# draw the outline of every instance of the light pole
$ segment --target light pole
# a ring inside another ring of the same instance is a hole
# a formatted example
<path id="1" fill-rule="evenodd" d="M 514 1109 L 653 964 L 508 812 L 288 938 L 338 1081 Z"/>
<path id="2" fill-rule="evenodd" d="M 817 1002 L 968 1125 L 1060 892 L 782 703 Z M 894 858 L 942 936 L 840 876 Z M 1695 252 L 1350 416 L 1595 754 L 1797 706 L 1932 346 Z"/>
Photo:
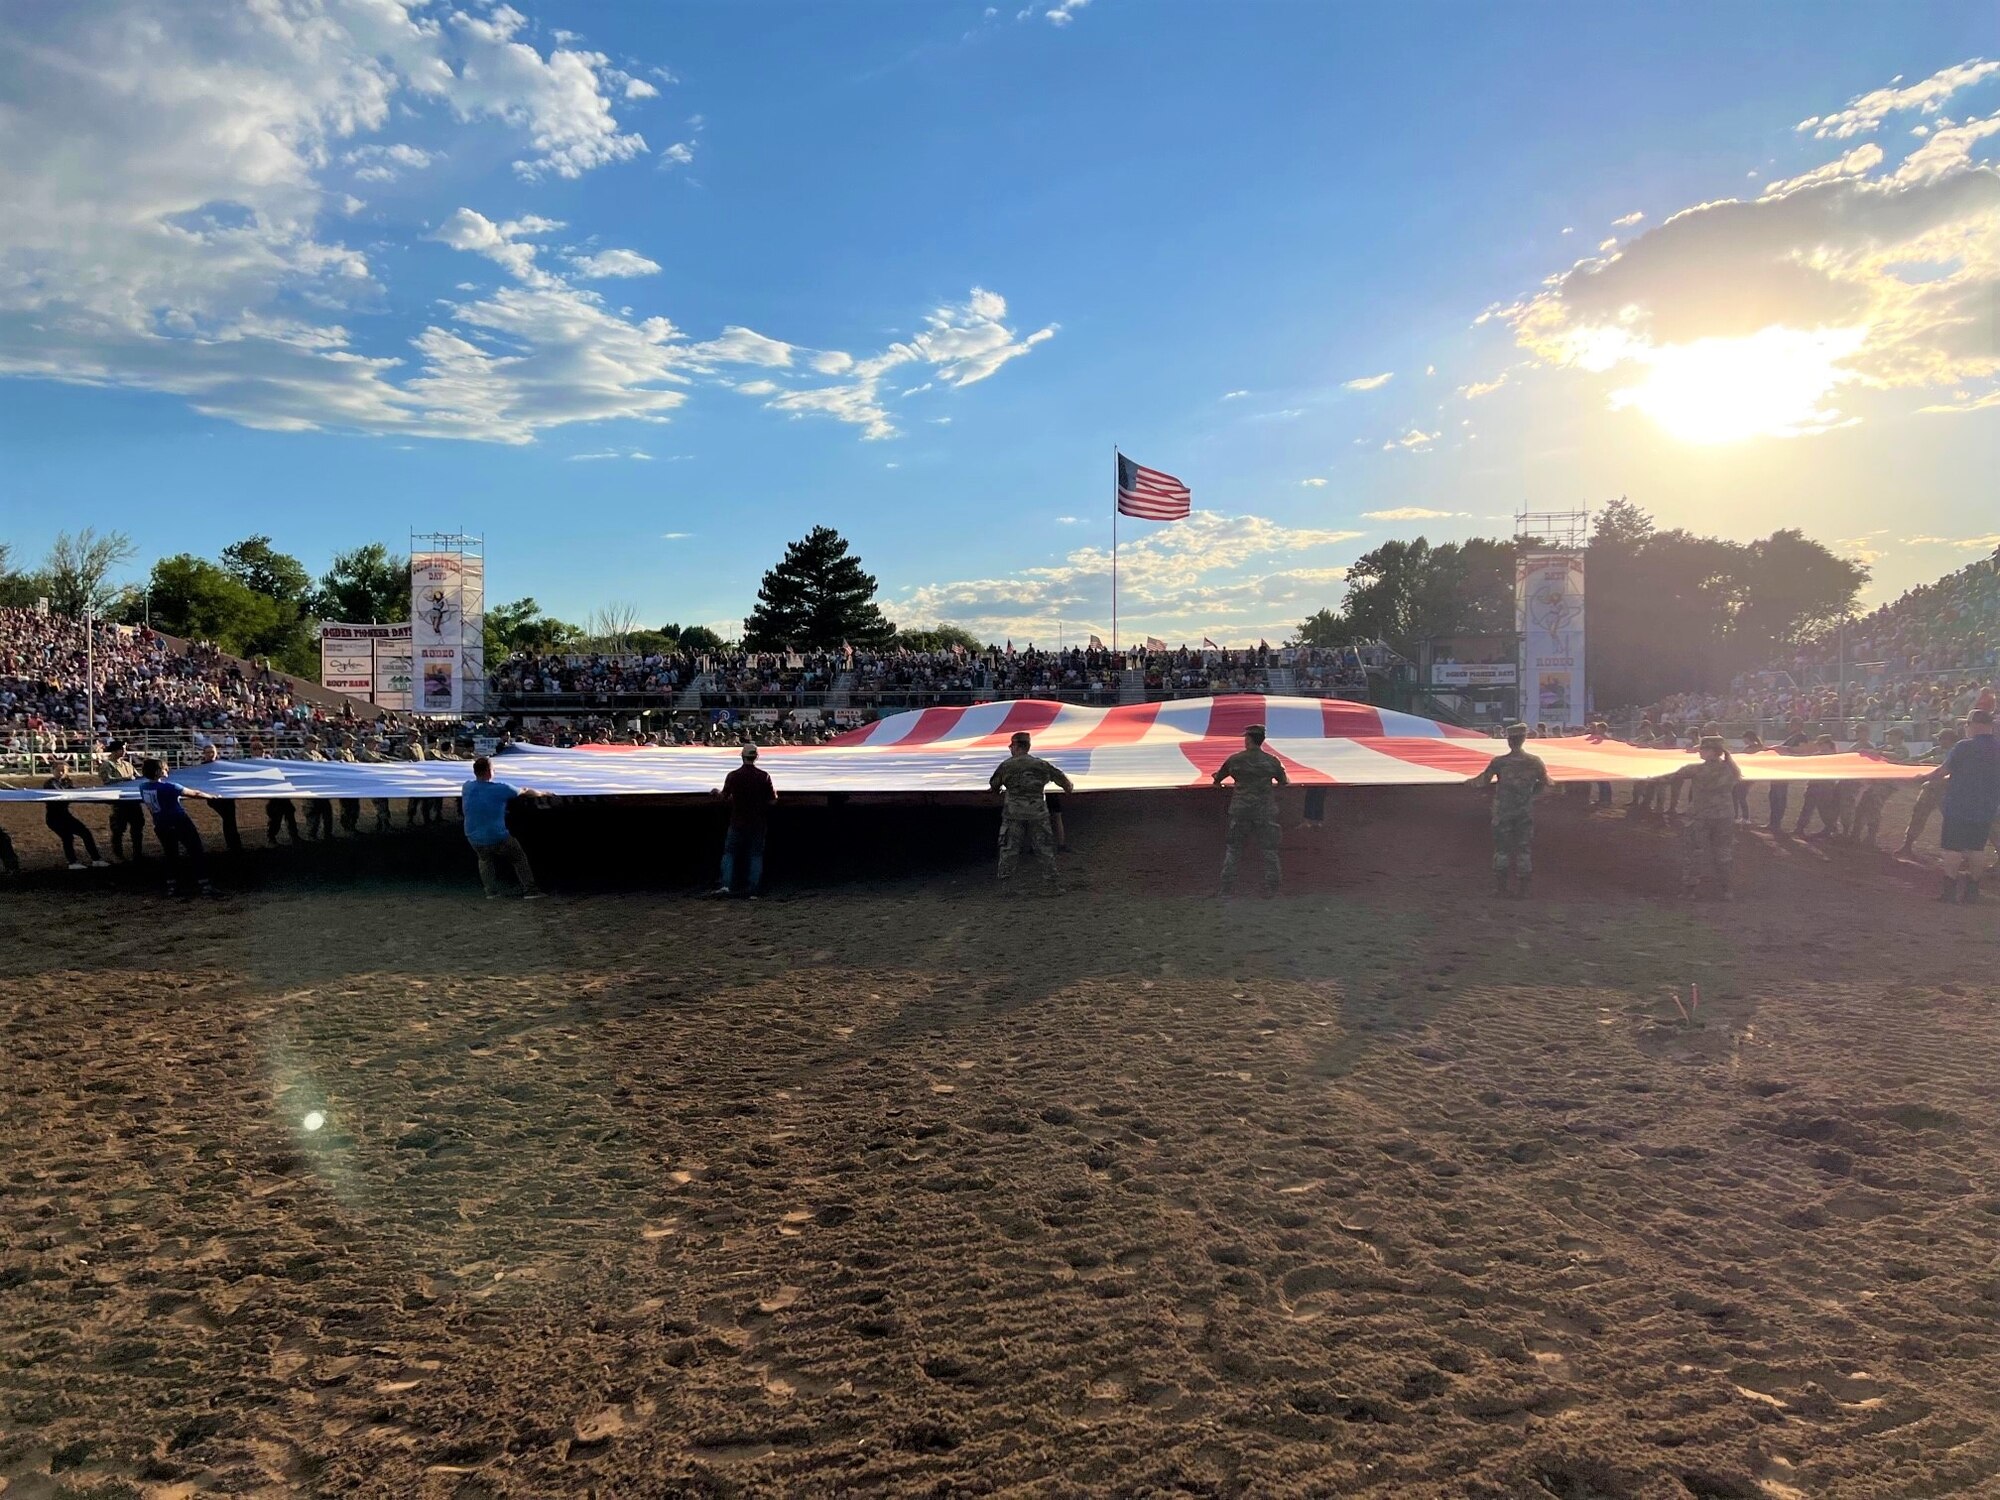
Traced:
<path id="1" fill-rule="evenodd" d="M 86 723 L 84 727 L 85 754 L 89 755 L 94 742 L 95 724 L 94 704 L 95 688 L 94 653 L 94 624 L 95 608 L 87 603 L 84 610 L 87 650 L 86 685 Z"/>

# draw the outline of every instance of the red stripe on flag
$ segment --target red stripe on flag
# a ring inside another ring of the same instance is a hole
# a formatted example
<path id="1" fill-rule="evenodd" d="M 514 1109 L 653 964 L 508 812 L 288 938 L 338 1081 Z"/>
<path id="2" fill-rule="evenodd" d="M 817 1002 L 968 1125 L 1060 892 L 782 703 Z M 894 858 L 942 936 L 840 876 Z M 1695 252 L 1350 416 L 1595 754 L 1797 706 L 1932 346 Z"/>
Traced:
<path id="1" fill-rule="evenodd" d="M 957 728 L 967 709 L 962 707 L 933 707 L 922 711 L 911 732 L 887 748 L 902 749 L 931 744 L 945 737 Z"/>
<path id="2" fill-rule="evenodd" d="M 1209 722 L 1204 737 L 1213 740 L 1238 739 L 1250 725 L 1265 723 L 1266 700 L 1264 695 L 1238 694 L 1213 698 Z M 1232 753 L 1241 746 L 1234 746 L 1224 753 Z"/>
<path id="3" fill-rule="evenodd" d="M 1504 744 L 1484 740 L 1481 746 L 1443 739 L 1394 738 L 1375 741 L 1369 747 L 1407 763 L 1470 777 L 1483 771 L 1495 754 L 1504 751 Z"/>
<path id="4" fill-rule="evenodd" d="M 1327 699 L 1322 702 L 1322 733 L 1326 738 L 1337 739 L 1380 736 L 1384 732 L 1380 714 L 1370 705 L 1340 699 Z"/>
<path id="5" fill-rule="evenodd" d="M 1157 702 L 1143 705 L 1128 705 L 1112 709 L 1102 720 L 1079 740 L 1075 748 L 1090 749 L 1133 743 L 1139 739 L 1152 727 L 1162 705 Z"/>
<path id="6" fill-rule="evenodd" d="M 1244 747 L 1223 740 L 1211 738 L 1183 743 L 1179 748 L 1204 780 L 1208 780 L 1230 755 L 1237 753 Z M 1334 779 L 1324 773 L 1299 763 L 1265 746 L 1266 752 L 1274 755 L 1282 764 L 1291 783 L 1302 785 L 1334 785 Z"/>
<path id="7" fill-rule="evenodd" d="M 1007 714 L 996 728 L 972 744 L 977 747 L 992 747 L 1005 746 L 1016 732 L 1038 733 L 1052 724 L 1063 707 L 1062 703 L 1045 700 L 1018 700 L 1013 702 Z"/>

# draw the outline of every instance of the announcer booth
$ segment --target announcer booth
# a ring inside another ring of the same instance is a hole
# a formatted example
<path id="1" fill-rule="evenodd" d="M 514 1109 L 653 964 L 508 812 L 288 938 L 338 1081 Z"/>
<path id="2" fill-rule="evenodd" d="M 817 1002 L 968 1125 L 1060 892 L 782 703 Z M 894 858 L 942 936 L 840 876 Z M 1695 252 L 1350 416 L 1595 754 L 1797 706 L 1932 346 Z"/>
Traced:
<path id="1" fill-rule="evenodd" d="M 1515 632 L 1435 637 L 1421 643 L 1418 665 L 1422 683 L 1438 712 L 1470 727 L 1497 728 L 1519 717 L 1519 637 Z"/>

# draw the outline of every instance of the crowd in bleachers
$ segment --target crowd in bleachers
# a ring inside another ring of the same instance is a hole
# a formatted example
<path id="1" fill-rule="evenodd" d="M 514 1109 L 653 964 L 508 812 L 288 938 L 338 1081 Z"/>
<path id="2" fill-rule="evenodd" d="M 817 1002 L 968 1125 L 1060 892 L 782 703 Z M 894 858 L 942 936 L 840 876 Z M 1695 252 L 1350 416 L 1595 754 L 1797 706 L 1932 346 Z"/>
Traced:
<path id="1" fill-rule="evenodd" d="M 0 739 L 32 745 L 83 744 L 109 736 L 133 737 L 153 733 L 236 739 L 251 733 L 280 737 L 297 736 L 301 725 L 323 715 L 312 705 L 299 702 L 283 675 L 244 665 L 199 642 L 184 648 L 143 626 L 96 624 L 87 642 L 82 619 L 28 608 L 0 608 Z M 89 664 L 95 660 L 95 705 L 87 689 Z M 94 706 L 95 723 L 85 723 Z"/>
<path id="2" fill-rule="evenodd" d="M 1860 619 L 1810 639 L 1769 669 L 1736 678 L 1727 693 L 1670 695 L 1630 715 L 1680 723 L 1715 721 L 1731 726 L 1823 725 L 1846 739 L 1862 724 L 1876 732 L 1895 725 L 1916 739 L 1928 740 L 1935 729 L 1958 721 L 2000 676 L 2000 553 L 1916 589 Z"/>

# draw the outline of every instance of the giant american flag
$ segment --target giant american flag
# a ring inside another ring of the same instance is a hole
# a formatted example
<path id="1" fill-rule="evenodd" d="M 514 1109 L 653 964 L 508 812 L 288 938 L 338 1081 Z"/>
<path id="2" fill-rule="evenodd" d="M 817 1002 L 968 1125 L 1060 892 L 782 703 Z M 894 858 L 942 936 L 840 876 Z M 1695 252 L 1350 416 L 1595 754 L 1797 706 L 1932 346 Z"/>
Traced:
<path id="1" fill-rule="evenodd" d="M 1116 457 L 1117 510 L 1120 514 L 1155 521 L 1170 521 L 1188 518 L 1191 508 L 1191 491 L 1181 480 L 1163 472 L 1140 465 L 1119 453 Z"/>
<path id="2" fill-rule="evenodd" d="M 1278 756 L 1295 784 L 1330 786 L 1452 786 L 1480 772 L 1505 745 L 1472 731 L 1360 702 L 1270 695 L 1232 695 L 1140 704 L 1095 707 L 1025 699 L 935 707 L 892 715 L 816 747 L 767 746 L 759 761 L 783 792 L 983 793 L 1014 732 L 1029 732 L 1035 749 L 1075 779 L 1077 792 L 1204 787 L 1252 724 L 1265 726 L 1267 751 Z M 560 796 L 664 795 L 702 798 L 741 762 L 736 749 L 595 746 L 564 749 L 516 746 L 497 758 L 497 775 Z M 174 781 L 225 798 L 313 797 L 328 798 L 457 796 L 469 769 L 462 761 L 359 763 L 241 758 L 175 771 Z M 1531 741 L 1556 782 L 1629 781 L 1654 777 L 1692 763 L 1690 754 L 1575 737 Z M 1912 780 L 1927 769 L 1854 754 L 1795 756 L 1769 751 L 1736 758 L 1747 781 Z M 137 797 L 135 783 L 58 790 L 0 789 L 0 802 L 113 802 Z"/>

